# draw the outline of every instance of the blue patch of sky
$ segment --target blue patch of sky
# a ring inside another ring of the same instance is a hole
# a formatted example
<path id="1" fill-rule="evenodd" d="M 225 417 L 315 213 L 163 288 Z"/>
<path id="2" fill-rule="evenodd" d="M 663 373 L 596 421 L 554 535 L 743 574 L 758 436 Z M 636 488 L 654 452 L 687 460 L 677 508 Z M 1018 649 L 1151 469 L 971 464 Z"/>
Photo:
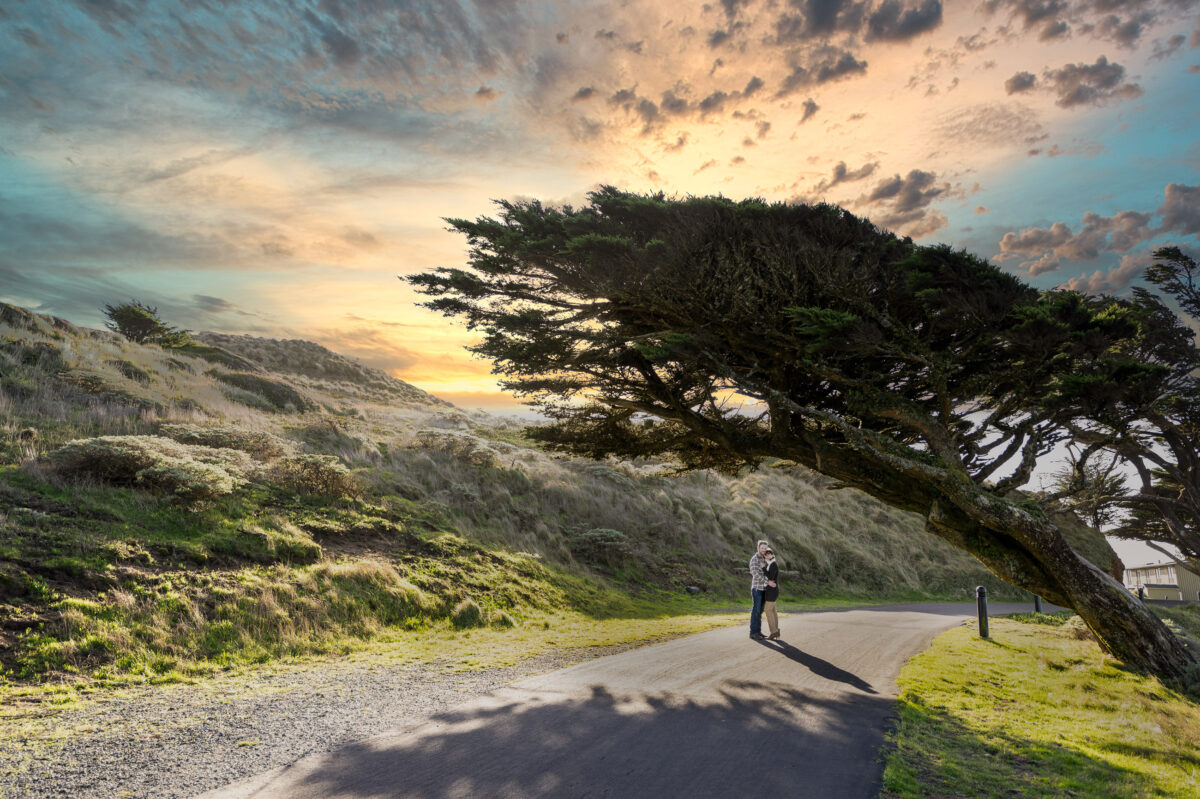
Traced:
<path id="1" fill-rule="evenodd" d="M 1080 123 L 1063 136 L 1042 143 L 1043 153 L 979 178 L 983 190 L 960 205 L 943 208 L 951 224 L 934 236 L 988 258 L 999 251 L 999 241 L 1006 232 L 1063 222 L 1078 234 L 1084 214 L 1090 211 L 1109 217 L 1121 211 L 1152 213 L 1162 204 L 1167 183 L 1197 184 L 1200 174 L 1187 156 L 1195 147 L 1200 108 L 1194 101 L 1200 78 L 1176 62 L 1154 75 L 1142 98 L 1080 116 Z M 1100 258 L 1039 276 L 1031 281 L 1042 288 L 1056 285 L 1074 274 L 1113 267 L 1121 256 L 1106 252 Z M 1099 154 L 1075 153 L 1050 157 L 1044 152 L 1056 143 L 1063 147 L 1092 142 L 1104 148 Z M 983 216 L 973 212 L 979 204 L 990 210 Z M 1006 265 L 1015 270 L 1016 259 Z"/>

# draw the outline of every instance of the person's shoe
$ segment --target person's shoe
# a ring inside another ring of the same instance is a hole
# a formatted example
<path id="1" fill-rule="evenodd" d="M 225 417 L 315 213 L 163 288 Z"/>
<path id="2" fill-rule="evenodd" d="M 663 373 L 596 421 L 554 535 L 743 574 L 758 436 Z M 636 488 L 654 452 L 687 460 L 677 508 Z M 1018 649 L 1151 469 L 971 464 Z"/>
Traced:
<path id="1" fill-rule="evenodd" d="M 780 637 L 780 633 L 778 632 L 772 632 L 768 637 L 769 640 L 779 639 Z"/>
<path id="2" fill-rule="evenodd" d="M 765 640 L 767 637 L 760 633 L 752 633 L 749 637 L 754 640 Z"/>

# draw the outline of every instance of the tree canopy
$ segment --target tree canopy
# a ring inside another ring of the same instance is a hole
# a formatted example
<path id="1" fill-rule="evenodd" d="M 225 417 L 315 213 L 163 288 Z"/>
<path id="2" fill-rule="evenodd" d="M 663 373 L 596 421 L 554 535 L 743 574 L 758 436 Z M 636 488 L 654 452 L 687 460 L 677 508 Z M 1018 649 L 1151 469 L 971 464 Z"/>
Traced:
<path id="1" fill-rule="evenodd" d="M 1079 611 L 1104 644 L 1129 662 L 1169 675 L 1190 659 L 1175 639 L 1111 577 L 1073 552 L 1042 508 L 1022 492 L 1039 457 L 1070 433 L 1070 421 L 1091 413 L 1141 407 L 1163 366 L 1137 356 L 1145 308 L 1073 293 L 1037 291 L 979 258 L 946 246 L 918 246 L 834 206 L 637 195 L 604 186 L 581 208 L 501 201 L 497 218 L 447 220 L 470 245 L 468 269 L 446 268 L 408 278 L 438 311 L 461 317 L 484 337 L 472 350 L 492 360 L 505 386 L 538 402 L 555 423 L 530 431 L 553 447 L 594 457 L 652 455 L 676 458 L 681 467 L 735 469 L 770 457 L 796 461 L 927 519 L 927 530 L 974 554 L 1000 577 Z"/>

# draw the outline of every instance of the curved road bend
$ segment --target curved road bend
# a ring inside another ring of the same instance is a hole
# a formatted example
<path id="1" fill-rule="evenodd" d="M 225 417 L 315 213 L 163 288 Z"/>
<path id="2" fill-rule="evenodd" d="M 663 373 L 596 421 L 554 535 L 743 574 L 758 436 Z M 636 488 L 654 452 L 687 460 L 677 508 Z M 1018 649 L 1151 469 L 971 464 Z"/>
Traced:
<path id="1" fill-rule="evenodd" d="M 781 622 L 782 642 L 749 641 L 745 626 L 723 628 L 582 663 L 569 668 L 520 681 L 482 700 L 452 708 L 415 726 L 388 731 L 329 753 L 313 756 L 204 795 L 203 799 L 291 799 L 397 797 L 428 799 L 476 799 L 542 797 L 738 797 L 753 795 L 847 799 L 877 795 L 883 766 L 877 759 L 898 690 L 895 680 L 906 660 L 927 647 L 935 635 L 975 615 L 975 604 L 891 606 L 785 615 Z M 993 615 L 1033 609 L 1027 604 L 993 603 Z"/>

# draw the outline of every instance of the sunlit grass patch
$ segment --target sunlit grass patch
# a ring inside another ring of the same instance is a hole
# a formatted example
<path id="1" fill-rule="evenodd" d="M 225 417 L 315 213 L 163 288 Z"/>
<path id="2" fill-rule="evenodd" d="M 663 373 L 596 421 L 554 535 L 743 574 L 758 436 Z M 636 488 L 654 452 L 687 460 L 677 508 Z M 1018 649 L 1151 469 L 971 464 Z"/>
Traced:
<path id="1" fill-rule="evenodd" d="M 1101 652 L 1094 642 L 1075 638 L 1064 625 L 992 619 L 989 640 L 979 639 L 975 625 L 965 625 L 938 636 L 930 650 L 912 659 L 899 678 L 902 691 L 898 718 L 886 764 L 883 798 L 901 797 L 1181 797 L 1200 797 L 1200 706 L 1153 678 L 1132 673 Z"/>

